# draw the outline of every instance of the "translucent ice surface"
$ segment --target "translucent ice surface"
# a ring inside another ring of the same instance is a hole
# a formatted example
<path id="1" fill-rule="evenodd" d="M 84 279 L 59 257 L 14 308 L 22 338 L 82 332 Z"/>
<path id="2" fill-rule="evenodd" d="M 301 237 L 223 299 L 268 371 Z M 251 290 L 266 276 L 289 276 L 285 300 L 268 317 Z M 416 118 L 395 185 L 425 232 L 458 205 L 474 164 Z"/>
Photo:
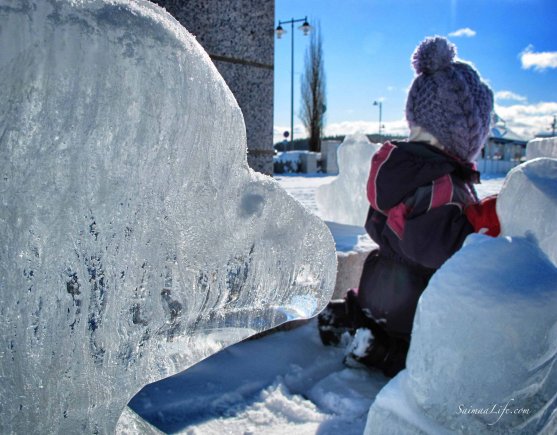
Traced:
<path id="1" fill-rule="evenodd" d="M 464 247 L 445 263 L 433 277 L 420 299 L 414 323 L 407 367 L 381 391 L 370 410 L 366 430 L 367 434 L 411 433 L 520 434 L 557 434 L 557 274 L 554 245 L 557 185 L 555 179 L 557 161 L 552 159 L 536 159 L 513 170 L 504 184 L 498 203 L 498 211 L 506 237 L 492 238 L 477 234 L 469 236 Z"/>
<path id="2" fill-rule="evenodd" d="M 334 243 L 327 227 L 288 196 L 273 180 L 253 172 L 247 167 L 245 133 L 241 111 L 228 88 L 196 40 L 161 8 L 146 1 L 115 1 L 3 0 L 0 4 L 0 331 L 0 433 L 113 433 L 120 414 L 131 397 L 146 384 L 181 371 L 227 345 L 293 318 L 314 316 L 327 302 L 334 287 L 336 267 Z"/>
<path id="3" fill-rule="evenodd" d="M 350 225 L 364 226 L 369 207 L 366 190 L 372 156 L 379 148 L 380 144 L 372 144 L 364 134 L 348 135 L 338 149 L 338 157 L 339 173 L 338 177 L 328 184 L 320 186 L 316 194 L 319 213 L 324 220 Z"/>

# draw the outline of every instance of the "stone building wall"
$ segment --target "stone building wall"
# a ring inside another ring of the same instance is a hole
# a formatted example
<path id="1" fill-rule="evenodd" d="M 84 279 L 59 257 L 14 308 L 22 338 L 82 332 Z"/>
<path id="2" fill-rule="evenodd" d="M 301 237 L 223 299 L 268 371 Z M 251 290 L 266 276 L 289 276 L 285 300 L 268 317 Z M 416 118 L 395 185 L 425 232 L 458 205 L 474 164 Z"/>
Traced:
<path id="1" fill-rule="evenodd" d="M 193 34 L 208 53 L 236 98 L 244 116 L 247 132 L 248 162 L 253 169 L 268 174 L 272 174 L 273 140 L 274 14 L 274 0 L 150 0 L 163 7 L 179 21 L 189 32 Z"/>

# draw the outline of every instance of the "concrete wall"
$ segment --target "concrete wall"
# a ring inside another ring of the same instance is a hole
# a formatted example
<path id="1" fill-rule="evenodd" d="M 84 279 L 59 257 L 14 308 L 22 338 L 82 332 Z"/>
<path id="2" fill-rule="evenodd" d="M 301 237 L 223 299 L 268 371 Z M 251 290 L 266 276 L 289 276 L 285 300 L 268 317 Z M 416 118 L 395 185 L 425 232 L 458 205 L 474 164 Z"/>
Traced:
<path id="1" fill-rule="evenodd" d="M 248 162 L 253 169 L 268 174 L 272 174 L 273 139 L 274 13 L 274 0 L 150 0 L 164 8 L 195 36 L 211 57 L 219 71 L 235 96 L 242 110 L 246 124 L 248 152 Z"/>
<path id="2" fill-rule="evenodd" d="M 324 172 L 331 174 L 338 174 L 339 170 L 337 157 L 338 149 L 341 143 L 340 141 L 327 140 L 322 142 L 321 149 L 322 158 L 324 167 L 323 168 Z"/>

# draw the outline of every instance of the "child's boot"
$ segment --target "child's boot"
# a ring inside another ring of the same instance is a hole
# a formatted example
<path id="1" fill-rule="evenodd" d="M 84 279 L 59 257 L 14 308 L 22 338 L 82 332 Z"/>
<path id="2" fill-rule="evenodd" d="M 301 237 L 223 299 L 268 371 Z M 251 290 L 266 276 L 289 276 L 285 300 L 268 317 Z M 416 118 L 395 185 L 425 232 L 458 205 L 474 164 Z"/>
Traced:
<path id="1" fill-rule="evenodd" d="M 358 328 L 355 333 L 354 338 L 348 349 L 348 352 L 344 359 L 344 364 L 350 367 L 358 368 L 363 367 L 383 369 L 384 364 L 388 354 L 388 347 L 380 340 L 376 340 L 370 328 Z"/>
<path id="2" fill-rule="evenodd" d="M 324 345 L 338 345 L 341 341 L 342 335 L 347 332 L 351 334 L 354 332 L 353 322 L 349 315 L 347 308 L 346 301 L 344 299 L 331 301 L 327 306 L 318 316 L 318 327 L 321 340 Z"/>

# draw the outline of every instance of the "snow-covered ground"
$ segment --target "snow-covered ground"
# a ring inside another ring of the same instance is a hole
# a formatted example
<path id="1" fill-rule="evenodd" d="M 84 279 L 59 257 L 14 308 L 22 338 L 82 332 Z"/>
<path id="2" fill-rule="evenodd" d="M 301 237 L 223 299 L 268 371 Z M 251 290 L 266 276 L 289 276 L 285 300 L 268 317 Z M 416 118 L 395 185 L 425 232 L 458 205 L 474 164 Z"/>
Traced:
<path id="1" fill-rule="evenodd" d="M 286 175 L 278 175 L 274 177 L 285 190 L 305 206 L 308 210 L 317 215 L 320 215 L 315 196 L 317 188 L 322 185 L 332 182 L 337 177 L 324 174 L 310 174 L 306 175 L 292 174 Z M 490 175 L 482 177 L 481 183 L 475 186 L 479 196 L 482 198 L 499 192 L 502 186 L 504 179 L 504 175 L 500 174 L 498 175 Z"/>
<path id="2" fill-rule="evenodd" d="M 361 434 L 364 429 L 370 404 L 388 380 L 381 373 L 345 367 L 342 363 L 345 349 L 325 347 L 320 344 L 315 319 L 293 330 L 282 331 L 253 340 L 248 340 L 230 347 L 208 358 L 185 372 L 144 388 L 130 404 L 133 409 L 164 432 L 190 434 L 339 434 Z M 330 182 L 334 177 L 321 175 L 299 176 L 276 176 L 279 183 L 294 197 L 315 214 L 319 214 L 315 198 L 316 189 L 322 184 Z M 484 196 L 499 192 L 504 177 L 490 177 L 479 186 L 479 196 Z"/>
<path id="3" fill-rule="evenodd" d="M 166 433 L 200 434 L 348 434 L 361 434 L 365 426 L 368 409 L 377 393 L 388 380 L 379 373 L 372 373 L 364 369 L 349 369 L 342 365 L 344 349 L 321 346 L 314 320 L 304 326 L 288 331 L 282 331 L 254 340 L 249 340 L 226 349 L 178 375 L 147 387 L 131 401 L 131 407 Z"/>
<path id="4" fill-rule="evenodd" d="M 282 175 L 277 175 L 274 177 L 285 190 L 305 206 L 309 210 L 313 213 L 319 215 L 319 212 L 316 199 L 316 191 L 319 186 L 332 182 L 336 177 L 335 175 L 319 174 L 309 174 L 305 175 L 293 174 L 284 174 Z"/>

